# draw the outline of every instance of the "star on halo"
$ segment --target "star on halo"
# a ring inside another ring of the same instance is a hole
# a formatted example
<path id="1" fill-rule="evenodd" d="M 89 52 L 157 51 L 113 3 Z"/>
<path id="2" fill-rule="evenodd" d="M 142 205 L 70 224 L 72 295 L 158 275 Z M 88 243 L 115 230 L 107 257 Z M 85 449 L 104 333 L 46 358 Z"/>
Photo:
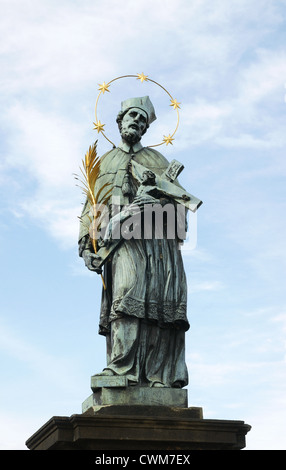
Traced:
<path id="1" fill-rule="evenodd" d="M 163 142 L 167 144 L 165 145 L 171 144 L 173 145 L 172 141 L 175 139 L 173 138 L 172 137 L 170 134 L 167 136 L 163 136 Z"/>
<path id="2" fill-rule="evenodd" d="M 102 124 L 99 119 L 95 124 L 95 122 L 93 123 L 95 127 L 94 126 L 94 130 L 97 130 L 98 134 L 100 132 L 103 132 L 103 128 L 105 125 L 106 124 Z"/>
<path id="3" fill-rule="evenodd" d="M 143 83 L 143 81 L 147 81 L 148 79 L 147 80 L 147 75 L 144 75 L 143 71 L 141 74 L 137 74 L 137 79 L 141 80 L 141 83 Z"/>
<path id="4" fill-rule="evenodd" d="M 110 90 L 108 89 L 110 85 L 109 85 L 104 82 L 103 83 L 101 86 L 99 83 L 99 89 L 103 94 L 105 91 L 110 92 Z"/>
<path id="5" fill-rule="evenodd" d="M 174 107 L 174 109 L 180 108 L 180 106 L 178 106 L 182 103 L 180 103 L 175 99 L 171 99 L 171 105 L 169 105 Z"/>

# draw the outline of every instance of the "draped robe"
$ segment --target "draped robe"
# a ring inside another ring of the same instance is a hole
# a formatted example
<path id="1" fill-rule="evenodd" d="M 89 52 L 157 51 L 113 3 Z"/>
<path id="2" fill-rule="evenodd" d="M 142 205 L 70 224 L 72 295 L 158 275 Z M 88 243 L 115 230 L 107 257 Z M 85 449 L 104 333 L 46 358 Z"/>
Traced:
<path id="1" fill-rule="evenodd" d="M 188 382 L 188 375 L 185 360 L 185 333 L 189 327 L 187 316 L 187 283 L 178 238 L 168 239 L 164 231 L 161 238 L 124 240 L 104 265 L 104 277 L 106 288 L 102 293 L 99 327 L 99 333 L 107 337 L 107 368 L 115 374 L 128 376 L 130 384 L 139 384 L 145 386 L 153 386 L 156 382 L 168 387 L 177 386 L 185 386 Z M 131 149 L 124 141 L 119 146 L 101 157 L 100 173 L 96 183 L 95 192 L 107 183 L 112 183 L 112 195 L 122 208 L 134 200 L 139 183 L 132 176 L 129 170 L 131 158 L 159 176 L 167 169 L 169 163 L 166 158 L 153 148 L 143 148 L 139 142 Z M 92 249 L 87 227 L 85 222 L 90 207 L 86 204 L 82 214 L 79 239 L 79 251 L 80 257 L 85 249 Z"/>

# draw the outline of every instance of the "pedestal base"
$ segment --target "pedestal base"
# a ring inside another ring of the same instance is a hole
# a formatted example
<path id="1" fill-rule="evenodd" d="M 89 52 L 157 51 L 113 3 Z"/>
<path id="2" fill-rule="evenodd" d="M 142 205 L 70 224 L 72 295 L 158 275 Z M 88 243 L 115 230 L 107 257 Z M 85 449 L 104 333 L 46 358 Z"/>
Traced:
<path id="1" fill-rule="evenodd" d="M 242 421 L 217 420 L 203 419 L 201 408 L 176 408 L 160 406 L 148 406 L 140 405 L 126 406 L 104 406 L 96 412 L 91 408 L 85 413 L 68 417 L 53 417 L 31 437 L 26 442 L 27 447 L 32 450 L 118 450 L 122 451 L 143 450 L 185 451 L 196 450 L 238 450 L 245 447 L 245 436 L 251 427 Z"/>
<path id="2" fill-rule="evenodd" d="M 83 402 L 82 409 L 83 413 L 73 415 L 69 417 L 53 417 L 31 437 L 26 442 L 27 447 L 32 450 L 119 450 L 124 451 L 139 450 L 163 450 L 167 451 L 194 450 L 220 450 L 241 449 L 245 447 L 245 436 L 251 427 L 242 421 L 214 420 L 203 419 L 202 407 L 188 407 L 187 390 L 171 388 L 154 388 L 135 386 L 128 386 L 127 382 L 120 381 L 113 377 L 96 377 L 91 379 L 94 393 Z"/>

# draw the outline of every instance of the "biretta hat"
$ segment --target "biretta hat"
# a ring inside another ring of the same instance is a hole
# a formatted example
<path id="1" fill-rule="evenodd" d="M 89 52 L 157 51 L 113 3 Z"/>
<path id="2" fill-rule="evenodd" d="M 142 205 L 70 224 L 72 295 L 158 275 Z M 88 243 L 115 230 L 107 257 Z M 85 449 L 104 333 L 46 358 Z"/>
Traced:
<path id="1" fill-rule="evenodd" d="M 154 108 L 151 101 L 150 102 L 149 96 L 147 96 L 143 97 L 131 98 L 127 99 L 121 103 L 121 109 L 123 112 L 127 112 L 130 108 L 134 108 L 134 107 L 138 108 L 142 110 L 147 114 L 148 118 L 148 122 L 149 124 L 156 120 L 156 117 Z"/>

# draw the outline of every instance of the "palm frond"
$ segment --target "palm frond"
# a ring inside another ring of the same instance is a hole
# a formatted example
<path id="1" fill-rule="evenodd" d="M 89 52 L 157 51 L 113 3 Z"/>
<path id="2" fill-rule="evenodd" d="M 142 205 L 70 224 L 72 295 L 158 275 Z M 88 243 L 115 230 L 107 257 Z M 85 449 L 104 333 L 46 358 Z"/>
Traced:
<path id="1" fill-rule="evenodd" d="M 107 191 L 100 198 L 101 192 L 112 183 L 105 183 L 95 194 L 95 186 L 100 170 L 100 158 L 97 154 L 97 140 L 93 145 L 91 145 L 85 155 L 84 159 L 82 159 L 82 168 L 80 168 L 81 176 L 75 175 L 75 179 L 80 182 L 81 186 L 77 185 L 81 188 L 89 203 L 92 209 L 93 218 L 86 214 L 90 224 L 88 228 L 82 217 L 79 217 L 80 221 L 89 229 L 99 215 L 96 210 L 96 206 L 99 202 L 102 204 L 106 204 L 111 196 L 112 187 Z M 95 253 L 97 253 L 97 241 L 95 237 L 90 237 L 93 247 Z M 106 291 L 106 286 L 102 274 L 101 277 L 104 288 Z"/>
<path id="2" fill-rule="evenodd" d="M 97 140 L 93 145 L 91 145 L 85 155 L 84 159 L 82 159 L 82 167 L 80 168 L 81 176 L 75 175 L 75 179 L 80 182 L 80 185 L 76 185 L 82 188 L 83 193 L 86 197 L 91 206 L 93 215 L 93 219 L 89 218 L 91 224 L 98 216 L 96 209 L 97 204 L 106 204 L 111 196 L 112 187 L 103 193 L 104 189 L 111 185 L 111 183 L 105 183 L 95 194 L 95 187 L 97 179 L 99 175 L 100 169 L 100 158 L 97 154 Z M 95 253 L 97 253 L 96 240 L 92 239 L 92 241 Z M 82 218 L 80 217 L 82 223 Z"/>

